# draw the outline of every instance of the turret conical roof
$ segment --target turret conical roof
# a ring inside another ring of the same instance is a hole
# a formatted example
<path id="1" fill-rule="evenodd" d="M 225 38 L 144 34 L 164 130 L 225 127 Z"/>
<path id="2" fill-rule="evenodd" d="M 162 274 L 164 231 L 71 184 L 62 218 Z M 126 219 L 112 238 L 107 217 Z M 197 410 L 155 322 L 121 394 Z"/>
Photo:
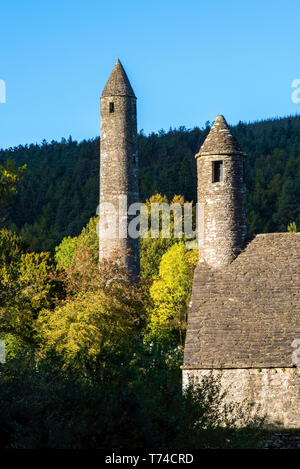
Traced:
<path id="1" fill-rule="evenodd" d="M 236 140 L 231 133 L 231 132 L 225 119 L 222 115 L 218 115 L 208 135 L 196 156 L 197 157 L 204 155 L 221 155 L 242 154 L 241 150 Z"/>
<path id="2" fill-rule="evenodd" d="M 118 59 L 114 68 L 113 69 L 109 78 L 102 93 L 102 97 L 117 96 L 124 96 L 135 97 L 135 95 L 128 78 L 126 73 L 119 59 Z"/>

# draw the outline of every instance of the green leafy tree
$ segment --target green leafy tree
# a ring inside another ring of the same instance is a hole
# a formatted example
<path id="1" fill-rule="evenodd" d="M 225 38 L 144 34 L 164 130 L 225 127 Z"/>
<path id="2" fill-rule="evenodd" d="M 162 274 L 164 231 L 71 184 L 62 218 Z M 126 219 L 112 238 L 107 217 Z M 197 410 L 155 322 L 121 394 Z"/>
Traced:
<path id="1" fill-rule="evenodd" d="M 34 323 L 40 310 L 51 305 L 51 300 L 53 292 L 53 285 L 51 281 L 51 274 L 53 271 L 53 265 L 49 253 L 22 253 L 11 262 L 2 265 L 0 269 L 0 335 L 5 341 L 8 336 L 8 344 L 23 344 L 23 346 L 33 346 L 35 342 Z M 14 350 L 11 350 L 8 346 L 8 353 L 14 354 Z"/>
<path id="2" fill-rule="evenodd" d="M 78 239 L 78 237 L 73 237 L 69 236 L 64 238 L 63 239 L 59 245 L 55 249 L 55 259 L 58 265 L 63 267 L 66 268 L 70 267 L 71 263 L 72 263 L 72 259 L 76 251 Z"/>
<path id="3" fill-rule="evenodd" d="M 141 295 L 137 285 L 129 282 L 128 272 L 117 253 L 109 259 L 103 261 L 99 264 L 95 262 L 95 254 L 90 242 L 90 230 L 83 230 L 82 238 L 70 260 L 69 266 L 58 270 L 56 277 L 61 283 L 65 292 L 65 298 L 56 304 L 54 309 L 45 309 L 40 313 L 36 324 L 40 340 L 44 345 L 44 349 L 54 348 L 58 353 L 63 353 L 67 361 L 84 351 L 88 356 L 96 356 L 103 348 L 124 346 L 133 342 L 141 328 L 145 315 Z M 90 226 L 95 227 L 95 221 Z M 83 244 L 85 239 L 88 245 Z"/>
<path id="4" fill-rule="evenodd" d="M 23 174 L 26 169 L 26 165 L 21 166 L 23 167 L 17 168 L 15 167 L 15 163 L 11 160 L 7 160 L 4 165 L 0 165 L 0 200 L 2 204 L 5 198 L 17 191 L 17 186 Z"/>
<path id="5" fill-rule="evenodd" d="M 24 240 L 19 236 L 15 233 L 7 229 L 4 228 L 0 230 L 0 267 L 3 267 L 4 265 L 8 266 L 12 263 L 17 262 L 20 258 L 22 253 L 23 253 L 27 250 L 27 246 Z"/>
<path id="6" fill-rule="evenodd" d="M 153 305 L 150 313 L 150 317 L 145 338 L 147 342 L 151 341 L 165 344 L 175 343 L 183 346 L 187 319 L 188 303 L 190 295 L 192 275 L 195 264 L 195 259 L 187 252 L 184 243 L 177 243 L 170 248 L 163 256 L 159 268 L 159 275 L 155 279 L 150 289 L 150 295 Z"/>
<path id="7" fill-rule="evenodd" d="M 287 227 L 288 232 L 292 232 L 296 233 L 297 231 L 297 227 L 295 222 L 291 222 Z"/>
<path id="8" fill-rule="evenodd" d="M 141 279 L 148 288 L 153 279 L 158 274 L 160 262 L 164 253 L 166 253 L 170 247 L 184 239 L 183 226 L 177 227 L 178 231 L 182 232 L 182 238 L 174 237 L 174 214 L 171 210 L 170 219 L 170 233 L 168 233 L 168 237 L 164 237 L 162 230 L 162 216 L 160 212 L 160 218 L 159 237 L 155 238 L 151 237 L 151 204 L 167 204 L 171 206 L 173 204 L 179 204 L 183 210 L 183 208 L 185 201 L 183 196 L 179 195 L 175 195 L 169 203 L 167 196 L 159 194 L 155 194 L 146 201 L 146 204 L 148 208 L 148 217 L 149 237 L 141 238 Z M 184 220 L 183 211 L 182 211 L 182 224 Z M 193 209 L 194 218 L 195 216 L 195 209 Z"/>
<path id="9" fill-rule="evenodd" d="M 11 160 L 7 160 L 4 165 L 0 165 L 0 213 L 2 218 L 0 221 L 3 223 L 5 215 L 5 209 L 8 202 L 11 198 L 17 191 L 17 187 L 21 179 L 26 168 L 26 164 L 19 168 L 16 168 L 14 162 Z"/>
<path id="10" fill-rule="evenodd" d="M 63 353 L 67 361 L 81 352 L 85 352 L 89 356 L 95 356 L 101 351 L 103 347 L 110 348 L 123 347 L 131 343 L 134 336 L 133 332 L 135 331 L 140 320 L 138 313 L 134 307 L 136 300 L 131 301 L 116 295 L 107 294 L 102 290 L 94 292 L 79 293 L 74 297 L 67 300 L 61 305 L 52 310 L 44 310 L 39 316 L 37 326 L 40 332 L 40 336 L 45 348 L 49 348 L 53 347 L 58 353 Z"/>
<path id="11" fill-rule="evenodd" d="M 256 409 L 226 402 L 218 380 L 209 375 L 198 385 L 186 388 L 183 393 L 177 353 L 171 352 L 167 353 L 139 346 L 132 354 L 120 349 L 104 349 L 95 357 L 84 354 L 71 360 L 68 366 L 62 357 L 51 352 L 37 359 L 37 354 L 23 354 L 0 366 L 0 447 L 7 449 L 51 449 L 55 448 L 74 449 L 92 449 L 113 450 L 127 448 L 135 449 L 172 448 L 185 450 L 189 448 L 252 448 L 258 446 L 262 438 L 259 418 L 251 418 L 250 412 Z"/>
<path id="12" fill-rule="evenodd" d="M 79 236 L 73 238 L 69 236 L 64 238 L 61 242 L 60 245 L 55 248 L 55 259 L 57 263 L 60 267 L 67 268 L 71 267 L 74 257 L 76 257 L 76 253 L 80 248 L 84 247 L 88 248 L 94 262 L 97 263 L 99 259 L 99 239 L 97 233 L 97 229 L 98 217 L 92 217 L 86 227 L 83 228 Z"/>

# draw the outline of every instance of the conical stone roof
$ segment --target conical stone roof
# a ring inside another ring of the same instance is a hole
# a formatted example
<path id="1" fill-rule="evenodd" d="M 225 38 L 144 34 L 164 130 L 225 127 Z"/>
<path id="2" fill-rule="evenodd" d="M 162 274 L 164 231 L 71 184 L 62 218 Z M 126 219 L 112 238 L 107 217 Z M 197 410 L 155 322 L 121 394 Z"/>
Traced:
<path id="1" fill-rule="evenodd" d="M 116 64 L 112 71 L 110 76 L 106 84 L 102 93 L 102 97 L 121 96 L 136 97 L 130 83 L 126 73 L 119 59 L 118 59 Z"/>
<path id="2" fill-rule="evenodd" d="M 208 135 L 196 156 L 196 158 L 203 155 L 221 155 L 242 154 L 241 150 L 236 140 L 231 133 L 231 132 L 225 119 L 222 115 L 218 115 Z"/>

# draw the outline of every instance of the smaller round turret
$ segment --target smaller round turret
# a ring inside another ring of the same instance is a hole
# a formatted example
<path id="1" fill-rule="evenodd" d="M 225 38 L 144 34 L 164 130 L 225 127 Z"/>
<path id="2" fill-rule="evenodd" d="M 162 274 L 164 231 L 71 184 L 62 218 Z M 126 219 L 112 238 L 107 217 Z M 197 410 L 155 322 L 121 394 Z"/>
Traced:
<path id="1" fill-rule="evenodd" d="M 246 234 L 245 203 L 245 168 L 244 155 L 241 151 L 237 142 L 232 135 L 224 117 L 220 114 L 216 119 L 208 135 L 199 152 L 195 156 L 197 160 L 198 188 L 198 227 L 199 249 L 199 262 L 205 262 L 213 268 L 219 268 L 232 262 L 243 247 Z"/>

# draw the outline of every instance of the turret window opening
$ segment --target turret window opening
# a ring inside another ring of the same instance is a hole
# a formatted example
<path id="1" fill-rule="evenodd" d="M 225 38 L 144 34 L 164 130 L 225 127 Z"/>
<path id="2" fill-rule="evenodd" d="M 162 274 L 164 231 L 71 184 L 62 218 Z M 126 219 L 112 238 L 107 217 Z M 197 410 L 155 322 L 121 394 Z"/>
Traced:
<path id="1" fill-rule="evenodd" d="M 110 102 L 109 105 L 109 111 L 110 113 L 114 113 L 114 102 Z"/>
<path id="2" fill-rule="evenodd" d="M 213 175 L 212 181 L 213 183 L 218 182 L 222 182 L 224 179 L 224 174 L 223 161 L 214 161 L 213 164 L 213 171 L 212 177 Z"/>

